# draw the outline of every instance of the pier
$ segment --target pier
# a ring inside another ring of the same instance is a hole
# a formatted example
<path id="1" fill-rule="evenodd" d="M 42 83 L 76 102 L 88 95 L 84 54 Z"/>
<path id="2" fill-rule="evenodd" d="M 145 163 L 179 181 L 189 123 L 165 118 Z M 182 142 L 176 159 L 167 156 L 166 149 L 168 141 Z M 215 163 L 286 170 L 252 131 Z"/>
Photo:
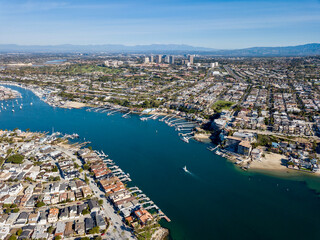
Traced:
<path id="1" fill-rule="evenodd" d="M 130 113 L 131 115 L 132 111 L 130 111 L 126 113 L 121 117 L 126 118 L 129 116 Z"/>
<path id="2" fill-rule="evenodd" d="M 154 217 L 164 218 L 167 222 L 171 222 L 171 221 L 160 209 L 153 201 L 142 192 L 138 187 L 135 186 L 133 187 L 128 188 L 131 193 L 133 194 L 135 193 L 139 193 L 137 196 L 138 199 L 142 207 L 143 207 L 147 210 L 154 209 L 158 212 Z"/>

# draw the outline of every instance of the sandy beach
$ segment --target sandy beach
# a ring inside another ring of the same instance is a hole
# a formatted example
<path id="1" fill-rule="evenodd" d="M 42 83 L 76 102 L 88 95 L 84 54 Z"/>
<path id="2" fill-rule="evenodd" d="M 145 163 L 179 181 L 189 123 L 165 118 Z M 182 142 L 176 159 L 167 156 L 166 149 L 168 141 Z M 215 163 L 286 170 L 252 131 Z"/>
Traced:
<path id="1" fill-rule="evenodd" d="M 250 167 L 252 169 L 274 170 L 282 170 L 287 171 L 288 169 L 286 166 L 282 165 L 281 164 L 281 159 L 285 159 L 286 158 L 284 155 L 273 153 L 266 153 L 264 158 L 263 156 L 260 161 L 258 161 L 256 160 L 251 162 Z"/>
<path id="2" fill-rule="evenodd" d="M 206 143 L 210 143 L 211 141 L 210 136 L 212 135 L 208 134 L 201 133 L 197 133 L 194 135 L 194 139 L 200 142 Z"/>
<path id="3" fill-rule="evenodd" d="M 63 105 L 60 107 L 65 108 L 76 108 L 78 109 L 86 106 L 86 104 L 80 102 L 68 101 Z"/>

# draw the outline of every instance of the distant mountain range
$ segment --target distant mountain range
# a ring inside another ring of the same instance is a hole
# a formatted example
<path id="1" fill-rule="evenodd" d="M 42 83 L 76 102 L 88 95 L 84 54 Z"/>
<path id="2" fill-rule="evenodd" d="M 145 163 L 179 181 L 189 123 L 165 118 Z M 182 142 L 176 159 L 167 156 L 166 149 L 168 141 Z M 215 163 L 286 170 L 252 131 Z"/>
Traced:
<path id="1" fill-rule="evenodd" d="M 228 56 L 303 56 L 316 55 L 320 55 L 320 43 L 312 43 L 310 44 L 300 45 L 296 46 L 278 47 L 257 47 L 241 49 L 229 50 L 219 50 L 214 52 L 215 55 Z"/>
<path id="2" fill-rule="evenodd" d="M 26 45 L 4 44 L 0 44 L 0 52 L 5 53 L 16 53 L 20 52 L 41 53 L 73 53 L 77 52 L 82 53 L 106 52 L 113 53 L 144 53 L 148 54 L 152 53 L 155 54 L 159 53 L 166 54 L 198 54 L 218 56 L 237 56 L 242 57 L 249 56 L 247 57 L 260 56 L 297 56 L 320 55 L 320 43 L 311 43 L 311 44 L 283 47 L 257 47 L 241 49 L 225 50 L 214 49 L 212 48 L 196 47 L 188 45 L 170 44 L 162 44 L 142 45 L 130 46 L 110 44 L 102 45 L 73 45 L 69 44 L 59 45 L 49 45 L 45 46 L 39 45 Z"/>

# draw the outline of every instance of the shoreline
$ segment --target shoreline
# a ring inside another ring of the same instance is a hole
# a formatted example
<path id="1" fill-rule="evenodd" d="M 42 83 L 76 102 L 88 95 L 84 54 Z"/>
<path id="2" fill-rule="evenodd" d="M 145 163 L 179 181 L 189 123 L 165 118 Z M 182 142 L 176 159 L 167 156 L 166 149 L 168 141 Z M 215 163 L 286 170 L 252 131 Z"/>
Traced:
<path id="1" fill-rule="evenodd" d="M 43 99 L 43 93 L 39 92 L 38 90 L 30 86 L 24 85 L 26 84 L 21 84 L 13 82 L 8 82 L 0 81 L 0 85 L 6 85 L 18 87 L 28 90 L 29 90 L 37 96 L 42 101 L 53 107 L 56 107 L 68 109 L 79 109 L 89 106 L 85 103 L 84 103 L 73 101 L 65 101 L 61 100 L 59 105 L 56 105 L 46 99 Z M 43 92 L 44 90 L 39 87 Z M 61 103 L 64 102 L 63 104 Z"/>
<path id="2" fill-rule="evenodd" d="M 242 164 L 236 164 L 237 161 L 235 156 L 227 153 L 222 156 L 237 166 L 235 167 L 243 171 L 254 172 L 275 176 L 287 177 L 296 176 L 309 176 L 318 177 L 320 176 L 320 172 L 311 172 L 294 169 L 289 168 L 281 164 L 280 158 L 286 157 L 282 155 L 273 153 L 266 153 L 266 157 L 259 161 L 255 160 L 250 162 L 250 167 L 244 171 Z M 6 82 L 0 81 L 0 84 L 18 87 L 31 91 L 42 101 L 53 107 L 56 107 L 68 109 L 81 109 L 85 107 L 92 107 L 97 108 L 100 106 L 90 106 L 84 103 L 71 101 L 66 101 L 65 105 L 54 106 L 40 96 L 42 96 L 37 90 L 32 87 L 26 85 L 13 82 Z M 211 134 L 203 133 L 199 133 L 195 132 L 193 138 L 196 141 L 205 144 L 212 143 L 212 140 L 210 138 Z M 139 112 L 133 112 L 132 110 L 131 114 L 140 115 L 140 114 L 149 115 L 155 115 L 168 116 L 173 113 L 169 113 L 153 111 L 147 113 Z M 191 121 L 191 120 L 186 117 L 177 115 L 176 117 Z M 276 156 L 276 159 L 271 158 Z M 246 161 L 241 162 L 246 164 Z"/>
<path id="3" fill-rule="evenodd" d="M 261 160 L 255 160 L 250 162 L 248 168 L 242 166 L 248 162 L 244 161 L 243 160 L 242 164 L 236 164 L 235 156 L 221 156 L 228 161 L 233 164 L 236 169 L 242 172 L 257 173 L 270 176 L 283 178 L 287 179 L 299 177 L 313 177 L 319 179 L 320 172 L 303 171 L 298 169 L 293 169 L 281 164 L 281 161 L 285 156 L 279 154 L 271 153 L 267 153 L 265 158 L 264 156 Z"/>

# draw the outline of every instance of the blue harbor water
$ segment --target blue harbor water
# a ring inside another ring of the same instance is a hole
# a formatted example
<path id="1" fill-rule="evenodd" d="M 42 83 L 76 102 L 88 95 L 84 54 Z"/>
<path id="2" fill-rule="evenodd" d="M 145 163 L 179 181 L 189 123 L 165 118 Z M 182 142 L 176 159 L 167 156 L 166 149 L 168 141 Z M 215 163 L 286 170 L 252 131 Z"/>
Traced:
<path id="1" fill-rule="evenodd" d="M 16 108 L 15 112 L 11 112 L 12 100 L 8 102 L 9 106 L 7 110 L 0 113 L 0 129 L 13 129 L 17 127 L 24 130 L 28 128 L 33 131 L 52 131 L 52 128 L 63 133 L 79 133 L 81 140 L 90 141 L 93 149 L 102 150 L 126 172 L 130 173 L 133 184 L 137 186 L 157 204 L 161 209 L 173 222 L 161 222 L 163 226 L 170 229 L 172 239 L 292 239 L 317 239 L 320 235 L 320 201 L 314 189 L 320 187 L 319 179 L 312 177 L 303 177 L 308 181 L 302 181 L 302 177 L 289 180 L 260 174 L 256 174 L 239 171 L 233 164 L 207 150 L 206 145 L 192 141 L 188 144 L 180 140 L 176 131 L 163 123 L 155 120 L 141 121 L 137 115 L 126 119 L 119 114 L 108 116 L 102 113 L 88 112 L 84 110 L 74 110 L 54 108 L 39 100 L 32 92 L 16 87 L 11 87 L 22 92 L 23 98 L 18 101 L 23 103 L 23 109 Z M 190 172 L 186 173 L 181 168 L 186 165 Z"/>

